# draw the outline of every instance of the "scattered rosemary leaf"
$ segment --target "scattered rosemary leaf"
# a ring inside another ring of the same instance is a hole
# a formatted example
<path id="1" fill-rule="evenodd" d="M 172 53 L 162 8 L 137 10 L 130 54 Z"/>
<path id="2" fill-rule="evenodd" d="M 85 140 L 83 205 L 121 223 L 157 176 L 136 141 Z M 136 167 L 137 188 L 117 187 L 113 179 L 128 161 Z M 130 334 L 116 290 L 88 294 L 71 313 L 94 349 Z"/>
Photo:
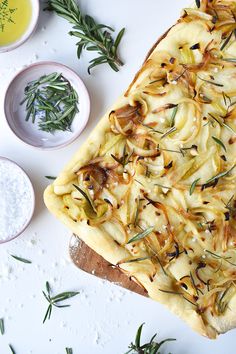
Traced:
<path id="1" fill-rule="evenodd" d="M 190 196 L 192 195 L 197 185 L 197 184 L 201 178 L 196 179 L 192 184 L 191 184 L 189 192 Z"/>
<path id="2" fill-rule="evenodd" d="M 222 87 L 225 85 L 217 83 L 216 82 L 204 79 L 199 76 L 198 77 L 199 79 L 203 81 L 212 85 L 214 85 L 218 87 Z"/>
<path id="3" fill-rule="evenodd" d="M 50 176 L 46 176 L 44 177 L 50 180 L 54 180 L 58 177 Z"/>
<path id="4" fill-rule="evenodd" d="M 92 200 L 88 195 L 88 194 L 81 189 L 81 188 L 74 184 L 73 185 L 80 193 L 86 200 L 91 207 L 94 211 L 96 214 L 97 212 L 95 206 Z"/>
<path id="5" fill-rule="evenodd" d="M 197 8 L 200 8 L 201 4 L 201 0 L 195 0 Z"/>
<path id="6" fill-rule="evenodd" d="M 200 49 L 200 43 L 197 43 L 192 46 L 189 48 L 192 50 Z"/>
<path id="7" fill-rule="evenodd" d="M 236 264 L 228 260 L 232 258 L 233 257 L 223 257 L 211 251 L 207 250 L 204 251 L 208 253 L 211 255 L 215 258 L 223 260 L 230 264 L 234 266 L 236 266 Z"/>
<path id="8" fill-rule="evenodd" d="M 222 58 L 223 61 L 229 62 L 236 63 L 236 58 Z"/>
<path id="9" fill-rule="evenodd" d="M 12 345 L 10 343 L 9 345 L 9 349 L 10 349 L 12 354 L 16 354 L 16 353 Z"/>
<path id="10" fill-rule="evenodd" d="M 138 241 L 144 238 L 150 234 L 152 231 L 153 233 L 154 227 L 150 227 L 145 230 L 137 234 L 126 243 L 129 244 L 133 242 Z"/>
<path id="11" fill-rule="evenodd" d="M 205 184 L 208 184 L 214 181 L 224 177 L 228 175 L 236 166 L 236 164 L 234 165 L 228 170 L 220 173 L 213 177 L 208 180 L 207 181 Z"/>
<path id="12" fill-rule="evenodd" d="M 140 204 L 140 197 L 138 197 L 137 200 L 137 207 L 134 220 L 134 227 L 136 227 L 138 223 L 139 212 Z"/>
<path id="13" fill-rule="evenodd" d="M 131 263 L 140 262 L 145 260 L 149 260 L 153 257 L 150 256 L 146 256 L 148 257 L 142 257 L 129 260 L 125 261 L 122 261 L 117 264 L 124 264 Z"/>
<path id="14" fill-rule="evenodd" d="M 170 122 L 170 127 L 174 127 L 175 123 L 175 118 L 178 111 L 178 105 L 174 107 L 171 117 L 171 122 L 170 120 L 171 124 Z"/>
<path id="15" fill-rule="evenodd" d="M 136 335 L 134 343 L 133 342 L 129 345 L 129 349 L 125 354 L 133 353 L 142 354 L 160 354 L 159 350 L 164 343 L 177 340 L 173 338 L 170 338 L 163 340 L 160 342 L 159 343 L 154 341 L 155 337 L 156 339 L 157 334 L 154 334 L 148 343 L 144 344 L 141 344 L 141 339 L 142 331 L 144 324 L 144 322 L 138 329 Z"/>
<path id="16" fill-rule="evenodd" d="M 73 354 L 73 352 L 72 348 L 67 348 L 69 347 L 65 348 L 66 350 L 66 354 Z"/>
<path id="17" fill-rule="evenodd" d="M 234 31 L 233 30 L 230 34 L 225 40 L 220 48 L 221 51 L 223 51 L 225 47 L 226 47 L 230 40 L 232 36 Z"/>
<path id="18" fill-rule="evenodd" d="M 234 134 L 236 135 L 236 133 L 234 129 L 230 126 L 227 124 L 223 122 L 222 125 L 223 126 Z"/>
<path id="19" fill-rule="evenodd" d="M 219 139 L 213 136 L 212 135 L 212 139 L 218 144 L 225 150 L 226 153 L 227 151 L 227 150 L 223 142 Z"/>
<path id="20" fill-rule="evenodd" d="M 29 260 L 21 257 L 19 257 L 15 255 L 11 255 L 13 254 L 9 255 L 16 260 L 27 264 L 31 264 L 33 262 Z"/>
<path id="21" fill-rule="evenodd" d="M 162 139 L 166 137 L 176 131 L 178 129 L 174 126 L 172 127 L 161 136 L 161 140 Z"/>
<path id="22" fill-rule="evenodd" d="M 171 187 L 165 186 L 161 184 L 155 183 L 154 185 L 159 187 L 162 188 L 170 190 L 173 188 Z"/>
<path id="23" fill-rule="evenodd" d="M 151 127 L 146 124 L 142 123 L 144 122 L 139 121 L 140 125 L 141 125 L 151 130 L 152 132 L 160 134 L 162 134 L 164 133 Z"/>
<path id="24" fill-rule="evenodd" d="M 2 317 L 0 320 L 0 331 L 1 335 L 4 335 L 5 331 L 4 320 Z"/>
<path id="25" fill-rule="evenodd" d="M 47 280 L 46 285 L 46 289 L 47 293 L 46 294 L 43 290 L 42 292 L 47 301 L 48 301 L 49 305 L 45 314 L 43 321 L 44 324 L 47 319 L 49 320 L 51 317 L 52 310 L 53 306 L 59 308 L 63 308 L 70 307 L 70 305 L 60 305 L 60 303 L 66 300 L 78 295 L 80 293 L 78 292 L 70 292 L 72 291 L 67 292 L 63 292 L 57 295 L 52 297 L 51 294 L 51 290 L 49 282 Z"/>

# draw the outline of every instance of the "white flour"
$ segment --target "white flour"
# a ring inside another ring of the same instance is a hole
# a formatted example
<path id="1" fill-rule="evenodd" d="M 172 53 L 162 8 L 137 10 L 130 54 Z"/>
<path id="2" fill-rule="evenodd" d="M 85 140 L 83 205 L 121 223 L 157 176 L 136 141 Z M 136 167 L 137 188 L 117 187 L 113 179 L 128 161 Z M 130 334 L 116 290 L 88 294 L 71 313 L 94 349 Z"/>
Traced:
<path id="1" fill-rule="evenodd" d="M 20 168 L 11 162 L 7 160 L 0 160 L 0 241 L 5 241 L 17 235 L 22 229 L 26 224 L 29 218 L 32 211 L 32 191 L 30 183 L 26 176 Z"/>

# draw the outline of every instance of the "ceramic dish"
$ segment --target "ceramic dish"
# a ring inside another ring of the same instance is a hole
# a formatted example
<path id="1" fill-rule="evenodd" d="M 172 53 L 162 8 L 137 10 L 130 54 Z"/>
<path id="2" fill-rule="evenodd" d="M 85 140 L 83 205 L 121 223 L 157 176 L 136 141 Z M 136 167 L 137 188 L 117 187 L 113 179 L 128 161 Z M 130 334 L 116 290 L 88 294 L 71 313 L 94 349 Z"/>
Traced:
<path id="1" fill-rule="evenodd" d="M 64 147 L 72 142 L 81 134 L 87 123 L 90 111 L 90 99 L 86 87 L 78 75 L 69 68 L 61 64 L 53 62 L 40 62 L 29 66 L 16 75 L 8 86 L 5 96 L 4 105 L 5 114 L 7 122 L 10 128 L 15 135 L 24 142 L 34 147 L 46 150 L 50 150 Z M 26 122 L 25 119 L 26 115 L 25 106 L 20 104 L 20 103 L 24 97 L 24 89 L 28 83 L 46 74 L 47 75 L 54 72 L 61 73 L 71 84 L 78 94 L 79 98 L 79 111 L 74 118 L 71 131 L 57 131 L 53 134 L 39 130 L 37 123 L 34 124 L 30 121 Z"/>
<path id="2" fill-rule="evenodd" d="M 11 234 L 3 239 L 0 238 L 0 244 L 8 242 L 14 239 L 22 234 L 29 224 L 33 216 L 34 211 L 35 207 L 35 195 L 32 183 L 31 183 L 30 179 L 24 170 L 17 164 L 13 161 L 7 158 L 3 157 L 0 156 L 0 162 L 4 161 L 7 165 L 8 170 L 13 164 L 15 170 L 19 170 L 21 178 L 23 177 L 24 180 L 27 187 L 27 189 L 28 195 L 30 199 L 29 200 L 30 208 L 27 209 L 28 213 L 25 217 L 25 221 L 20 224 L 19 225 L 18 229 L 15 233 Z M 17 216 L 17 210 L 14 210 L 14 212 Z"/>
<path id="3" fill-rule="evenodd" d="M 2 53 L 10 51 L 15 49 L 20 46 L 29 39 L 34 32 L 37 26 L 39 15 L 40 8 L 39 1 L 40 0 L 30 0 L 32 10 L 31 19 L 28 26 L 26 30 L 20 38 L 13 42 L 9 44 L 0 46 L 0 53 Z"/>

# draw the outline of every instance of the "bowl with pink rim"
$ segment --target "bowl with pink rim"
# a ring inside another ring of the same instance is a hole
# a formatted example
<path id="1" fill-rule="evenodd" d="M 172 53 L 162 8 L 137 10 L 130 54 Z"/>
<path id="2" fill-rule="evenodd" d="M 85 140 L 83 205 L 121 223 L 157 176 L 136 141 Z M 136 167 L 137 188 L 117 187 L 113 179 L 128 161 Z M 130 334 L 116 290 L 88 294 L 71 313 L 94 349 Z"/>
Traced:
<path id="1" fill-rule="evenodd" d="M 15 35 L 13 40 L 9 42 L 11 43 L 3 44 L 0 43 L 0 53 L 11 51 L 15 49 L 23 44 L 32 36 L 35 31 L 37 27 L 39 17 L 40 9 L 40 5 L 39 0 L 23 0 L 29 2 L 30 10 L 28 24 L 26 24 L 26 28 L 22 29 L 22 32 L 18 39 Z M 19 5 L 19 9 L 14 2 L 6 3 L 5 8 L 2 1 L 1 7 L 2 5 L 1 11 L 3 11 L 10 16 L 8 22 L 9 23 L 1 22 L 1 26 L 7 24 L 12 27 L 11 32 L 16 33 L 14 26 L 15 25 L 14 20 L 14 15 L 15 11 L 23 11 Z M 3 26 L 0 30 L 1 35 L 4 36 Z"/>
<path id="2" fill-rule="evenodd" d="M 35 207 L 35 195 L 32 183 L 31 183 L 30 179 L 24 170 L 17 164 L 13 161 L 5 157 L 0 157 L 0 196 L 1 194 L 0 203 L 0 244 L 8 242 L 21 235 L 30 223 L 31 219 L 32 219 Z"/>
<path id="3" fill-rule="evenodd" d="M 11 81 L 6 91 L 4 101 L 4 110 L 7 123 L 14 134 L 23 142 L 36 148 L 46 150 L 51 150 L 61 148 L 73 142 L 81 133 L 85 127 L 88 121 L 90 112 L 90 100 L 88 92 L 83 82 L 77 74 L 67 66 L 56 62 L 47 61 L 33 64 L 19 72 Z M 70 84 L 78 95 L 78 111 L 74 117 L 70 130 L 62 131 L 63 130 L 58 130 L 52 133 L 40 130 L 37 122 L 32 122 L 32 120 L 26 120 L 26 105 L 21 103 L 24 98 L 24 90 L 27 85 L 45 75 L 49 75 L 53 73 L 57 73 L 62 75 Z"/>

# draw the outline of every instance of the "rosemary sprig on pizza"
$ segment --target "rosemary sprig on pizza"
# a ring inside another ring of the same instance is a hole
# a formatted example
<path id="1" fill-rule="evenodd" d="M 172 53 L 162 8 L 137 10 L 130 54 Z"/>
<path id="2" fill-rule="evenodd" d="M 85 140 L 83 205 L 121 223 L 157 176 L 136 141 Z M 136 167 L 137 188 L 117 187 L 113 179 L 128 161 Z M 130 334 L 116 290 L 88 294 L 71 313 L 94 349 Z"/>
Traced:
<path id="1" fill-rule="evenodd" d="M 88 245 L 146 289 L 150 297 L 164 304 L 201 334 L 212 338 L 236 326 L 236 187 L 236 79 L 236 43 L 235 39 L 236 25 L 236 2 L 231 0 L 196 1 L 196 7 L 184 9 L 180 19 L 154 46 L 143 65 L 126 92 L 107 113 L 92 133 L 88 140 L 45 193 L 45 201 L 49 209 Z"/>

